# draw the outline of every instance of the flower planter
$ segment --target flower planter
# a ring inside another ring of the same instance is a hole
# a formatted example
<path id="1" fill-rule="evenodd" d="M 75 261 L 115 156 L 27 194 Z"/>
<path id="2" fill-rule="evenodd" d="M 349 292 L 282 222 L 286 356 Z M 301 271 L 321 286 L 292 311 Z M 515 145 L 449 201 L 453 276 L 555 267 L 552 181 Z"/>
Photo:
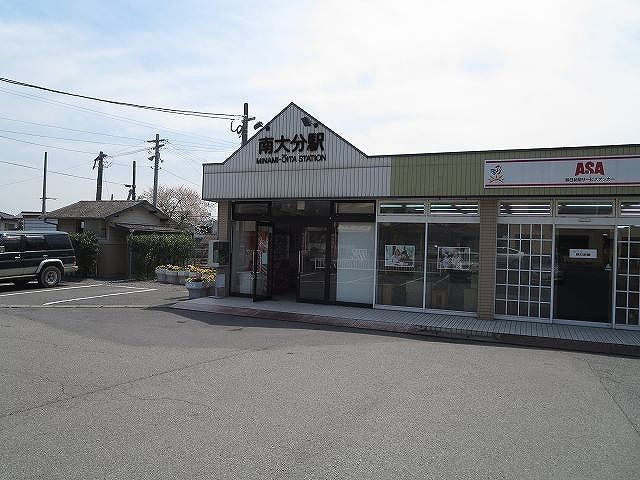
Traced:
<path id="1" fill-rule="evenodd" d="M 155 273 L 156 273 L 157 281 L 160 283 L 166 283 L 167 281 L 167 270 L 163 268 L 156 268 Z"/>
<path id="2" fill-rule="evenodd" d="M 185 270 L 181 270 L 177 272 L 177 279 L 176 283 L 180 285 L 184 285 L 189 274 L 190 272 Z"/>
<path id="3" fill-rule="evenodd" d="M 177 284 L 178 274 L 178 272 L 174 270 L 167 270 L 166 275 L 167 284 L 168 283 L 173 284 Z"/>
<path id="4" fill-rule="evenodd" d="M 189 299 L 200 298 L 204 297 L 209 296 L 210 284 L 206 282 L 188 282 L 185 284 L 189 293 Z"/>

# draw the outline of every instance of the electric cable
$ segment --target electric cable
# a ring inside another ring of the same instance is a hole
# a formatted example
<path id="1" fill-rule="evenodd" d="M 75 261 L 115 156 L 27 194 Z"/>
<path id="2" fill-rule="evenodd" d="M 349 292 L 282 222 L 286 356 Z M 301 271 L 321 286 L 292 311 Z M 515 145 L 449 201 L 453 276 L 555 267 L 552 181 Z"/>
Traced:
<path id="1" fill-rule="evenodd" d="M 88 131 L 84 130 L 65 127 L 49 124 L 35 122 L 16 119 L 10 117 L 0 116 L 0 120 L 2 120 L 26 124 L 58 129 L 77 132 L 110 137 L 119 138 L 143 142 L 146 140 L 133 137 L 118 135 L 100 132 Z"/>
<path id="2" fill-rule="evenodd" d="M 167 113 L 222 119 L 227 120 L 238 119 L 242 119 L 244 115 L 206 112 L 192 110 L 178 109 L 162 107 L 150 106 L 120 101 L 110 100 L 102 98 L 89 96 L 58 90 L 5 78 L 0 77 L 0 81 L 11 84 L 45 91 L 53 93 L 106 103 L 117 105 L 156 111 Z"/>
<path id="3" fill-rule="evenodd" d="M 79 111 L 88 112 L 93 114 L 113 119 L 134 125 L 143 126 L 157 130 L 162 130 L 183 136 L 203 139 L 207 141 L 211 141 L 211 138 L 202 135 L 175 130 L 161 125 L 135 120 L 124 116 L 108 113 L 93 109 L 46 98 L 39 95 L 20 93 L 0 88 L 0 92 L 32 100 L 33 101 L 38 101 Z"/>
<path id="4" fill-rule="evenodd" d="M 47 170 L 47 174 L 48 173 L 66 176 L 81 179 L 95 181 L 97 180 L 94 178 L 65 173 L 63 171 Z M 28 165 L 20 164 L 19 163 L 0 160 L 0 163 L 31 169 L 36 170 L 41 170 L 41 168 Z M 119 185 L 123 185 L 123 183 L 109 181 L 103 180 L 103 182 L 115 184 Z"/>
<path id="5" fill-rule="evenodd" d="M 121 146 L 134 147 L 139 145 L 127 144 L 113 143 L 103 142 L 92 140 L 75 139 L 63 137 L 52 136 L 41 134 L 36 134 L 34 133 L 0 129 L 0 132 L 39 137 L 67 141 L 87 143 L 97 144 L 104 145 Z"/>
<path id="6" fill-rule="evenodd" d="M 18 142 L 28 144 L 50 148 L 68 151 L 71 152 L 91 154 L 95 154 L 97 152 L 79 150 L 62 147 L 43 144 L 14 138 L 0 135 L 0 139 L 1 138 Z"/>

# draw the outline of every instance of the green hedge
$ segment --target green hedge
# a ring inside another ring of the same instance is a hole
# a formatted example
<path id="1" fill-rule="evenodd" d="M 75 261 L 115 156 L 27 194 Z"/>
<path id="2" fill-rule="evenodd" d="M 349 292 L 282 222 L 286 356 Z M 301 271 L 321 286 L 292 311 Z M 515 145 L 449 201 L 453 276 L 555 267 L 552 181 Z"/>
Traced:
<path id="1" fill-rule="evenodd" d="M 155 268 L 159 265 L 167 264 L 180 265 L 186 265 L 191 261 L 194 255 L 195 242 L 191 235 L 183 234 L 139 234 L 129 236 L 129 244 L 131 255 L 131 275 L 140 278 L 152 278 L 155 274 Z"/>
<path id="2" fill-rule="evenodd" d="M 78 269 L 77 275 L 85 277 L 95 275 L 99 248 L 97 236 L 94 232 L 84 232 L 82 233 L 71 233 L 70 236 L 75 252 Z"/>

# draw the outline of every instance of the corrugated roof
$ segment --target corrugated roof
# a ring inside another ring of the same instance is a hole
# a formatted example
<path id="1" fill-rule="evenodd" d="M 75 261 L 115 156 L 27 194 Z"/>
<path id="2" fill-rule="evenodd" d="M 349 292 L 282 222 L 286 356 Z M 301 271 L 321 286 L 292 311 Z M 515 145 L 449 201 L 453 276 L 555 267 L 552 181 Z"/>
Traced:
<path id="1" fill-rule="evenodd" d="M 17 220 L 20 218 L 18 217 L 4 212 L 0 212 L 0 219 L 7 220 Z"/>
<path id="2" fill-rule="evenodd" d="M 153 212 L 157 212 L 160 217 L 166 218 L 165 214 L 145 200 L 109 200 L 105 201 L 80 201 L 53 211 L 47 214 L 47 217 L 56 219 L 65 218 L 73 218 L 84 219 L 88 218 L 105 219 L 111 216 L 138 205 L 142 206 Z"/>

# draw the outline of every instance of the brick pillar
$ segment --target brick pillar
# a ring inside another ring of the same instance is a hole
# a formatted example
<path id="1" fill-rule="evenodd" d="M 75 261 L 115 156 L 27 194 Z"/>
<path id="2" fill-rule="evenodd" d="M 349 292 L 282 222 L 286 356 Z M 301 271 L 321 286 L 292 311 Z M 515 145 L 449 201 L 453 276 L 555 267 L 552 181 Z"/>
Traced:
<path id="1" fill-rule="evenodd" d="M 218 201 L 218 221 L 217 225 L 218 233 L 218 239 L 222 241 L 230 241 L 230 212 L 231 202 L 227 201 Z"/>
<path id="2" fill-rule="evenodd" d="M 495 275 L 496 247 L 498 204 L 496 199 L 487 198 L 479 201 L 480 217 L 479 268 L 478 291 L 478 318 L 482 320 L 493 320 L 495 300 L 494 298 L 495 290 Z"/>

